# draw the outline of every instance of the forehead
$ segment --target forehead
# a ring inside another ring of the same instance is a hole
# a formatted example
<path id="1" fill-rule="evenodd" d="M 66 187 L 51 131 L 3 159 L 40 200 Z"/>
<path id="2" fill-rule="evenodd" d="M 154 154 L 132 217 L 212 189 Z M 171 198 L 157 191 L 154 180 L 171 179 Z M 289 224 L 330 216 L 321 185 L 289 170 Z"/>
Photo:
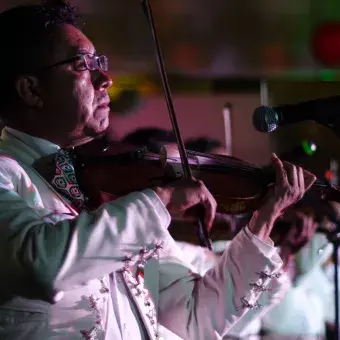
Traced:
<path id="1" fill-rule="evenodd" d="M 68 24 L 64 24 L 57 28 L 53 32 L 52 38 L 53 46 L 53 53 L 51 53 L 51 57 L 56 62 L 63 59 L 71 57 L 75 55 L 80 52 L 91 53 L 95 53 L 95 49 L 92 43 L 80 30 L 73 26 Z"/>

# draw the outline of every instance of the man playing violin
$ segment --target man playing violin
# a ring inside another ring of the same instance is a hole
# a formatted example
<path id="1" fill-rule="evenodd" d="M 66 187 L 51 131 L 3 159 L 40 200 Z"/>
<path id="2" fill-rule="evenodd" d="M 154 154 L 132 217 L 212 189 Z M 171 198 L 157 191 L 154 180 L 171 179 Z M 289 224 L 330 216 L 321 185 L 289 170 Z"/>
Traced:
<path id="1" fill-rule="evenodd" d="M 93 212 L 86 208 L 86 200 L 78 186 L 67 149 L 87 142 L 106 131 L 109 113 L 107 88 L 113 83 L 106 73 L 108 69 L 107 58 L 97 54 L 92 43 L 81 31 L 75 21 L 75 10 L 63 1 L 46 1 L 43 5 L 17 7 L 0 14 L 1 72 L 1 117 L 6 126 L 2 132 L 0 164 L 0 266 L 1 270 L 0 297 L 0 339 L 103 339 L 107 340 L 128 339 L 216 339 L 225 335 L 233 324 L 249 310 L 257 307 L 257 299 L 274 276 L 279 276 L 282 263 L 269 237 L 274 222 L 284 209 L 299 200 L 315 181 L 315 177 L 290 164 L 284 164 L 273 155 L 273 165 L 276 169 L 277 181 L 274 189 L 262 207 L 255 213 L 248 226 L 237 235 L 228 249 L 210 271 L 201 277 L 188 262 L 167 231 L 172 214 L 179 214 L 198 204 L 205 206 L 205 219 L 208 227 L 213 223 L 217 203 L 202 182 L 196 181 L 182 181 L 133 193 L 102 205 Z M 35 169 L 38 161 L 47 158 L 55 168 L 52 179 Z"/>

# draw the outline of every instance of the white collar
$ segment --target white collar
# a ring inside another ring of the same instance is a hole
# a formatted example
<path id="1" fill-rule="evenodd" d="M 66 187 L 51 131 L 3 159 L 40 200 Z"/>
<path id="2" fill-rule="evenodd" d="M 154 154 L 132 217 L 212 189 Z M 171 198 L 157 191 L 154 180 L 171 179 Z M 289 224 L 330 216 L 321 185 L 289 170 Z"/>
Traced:
<path id="1" fill-rule="evenodd" d="M 23 132 L 9 127 L 5 127 L 5 130 L 16 137 L 23 142 L 40 153 L 41 153 L 41 156 L 48 156 L 46 155 L 52 154 L 60 150 L 59 146 L 47 140 L 35 137 L 34 137 Z"/>
<path id="2" fill-rule="evenodd" d="M 59 146 L 47 140 L 31 136 L 23 132 L 9 127 L 5 127 L 2 131 L 1 136 L 2 143 L 1 148 L 3 148 L 16 156 L 20 156 L 21 161 L 28 165 L 32 165 L 36 160 L 42 157 L 58 152 L 61 148 Z"/>

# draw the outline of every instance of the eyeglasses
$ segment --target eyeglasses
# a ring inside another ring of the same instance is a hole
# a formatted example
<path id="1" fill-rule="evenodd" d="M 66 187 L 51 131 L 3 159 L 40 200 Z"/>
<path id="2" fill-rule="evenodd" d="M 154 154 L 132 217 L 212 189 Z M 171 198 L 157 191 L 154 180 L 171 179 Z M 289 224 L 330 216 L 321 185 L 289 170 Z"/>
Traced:
<path id="1" fill-rule="evenodd" d="M 94 71 L 100 69 L 105 72 L 109 71 L 108 70 L 108 58 L 104 55 L 100 55 L 98 56 L 94 54 L 79 54 L 79 55 L 54 64 L 43 68 L 45 69 L 52 68 L 77 61 L 79 60 L 83 60 L 84 61 L 83 65 L 77 66 L 78 70 L 84 70 Z"/>

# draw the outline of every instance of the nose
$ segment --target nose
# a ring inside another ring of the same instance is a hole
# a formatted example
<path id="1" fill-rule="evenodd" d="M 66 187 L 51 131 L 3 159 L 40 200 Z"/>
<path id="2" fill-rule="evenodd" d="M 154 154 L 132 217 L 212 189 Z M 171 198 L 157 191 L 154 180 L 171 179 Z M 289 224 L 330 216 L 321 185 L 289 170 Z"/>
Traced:
<path id="1" fill-rule="evenodd" d="M 108 74 L 101 70 L 97 70 L 93 72 L 93 77 L 94 77 L 93 81 L 94 85 L 97 90 L 103 90 L 108 88 L 112 86 L 113 82 L 110 76 L 106 75 Z"/>

